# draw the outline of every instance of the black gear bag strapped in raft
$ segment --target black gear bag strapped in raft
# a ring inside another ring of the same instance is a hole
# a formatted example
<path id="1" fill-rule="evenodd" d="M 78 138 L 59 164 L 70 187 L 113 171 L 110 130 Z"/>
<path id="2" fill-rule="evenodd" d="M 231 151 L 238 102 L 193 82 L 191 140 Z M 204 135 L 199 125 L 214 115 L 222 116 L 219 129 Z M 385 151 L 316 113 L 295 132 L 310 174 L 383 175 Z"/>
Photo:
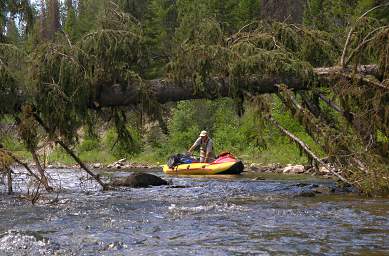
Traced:
<path id="1" fill-rule="evenodd" d="M 182 164 L 186 164 L 191 163 L 197 160 L 191 156 L 186 155 L 182 154 L 177 154 L 170 157 L 169 158 L 167 164 L 170 167 L 168 168 L 172 168 L 178 165 Z"/>

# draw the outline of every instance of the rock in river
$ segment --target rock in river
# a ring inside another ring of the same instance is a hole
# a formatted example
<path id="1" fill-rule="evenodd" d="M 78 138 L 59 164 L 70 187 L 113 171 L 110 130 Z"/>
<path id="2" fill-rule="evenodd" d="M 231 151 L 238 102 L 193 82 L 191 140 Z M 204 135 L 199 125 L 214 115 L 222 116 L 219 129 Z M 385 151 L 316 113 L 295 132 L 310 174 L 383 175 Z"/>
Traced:
<path id="1" fill-rule="evenodd" d="M 129 176 L 116 179 L 112 181 L 111 185 L 114 186 L 124 186 L 137 188 L 141 187 L 156 186 L 164 185 L 168 185 L 168 182 L 157 176 L 151 174 L 145 173 L 134 173 L 130 175 Z"/>

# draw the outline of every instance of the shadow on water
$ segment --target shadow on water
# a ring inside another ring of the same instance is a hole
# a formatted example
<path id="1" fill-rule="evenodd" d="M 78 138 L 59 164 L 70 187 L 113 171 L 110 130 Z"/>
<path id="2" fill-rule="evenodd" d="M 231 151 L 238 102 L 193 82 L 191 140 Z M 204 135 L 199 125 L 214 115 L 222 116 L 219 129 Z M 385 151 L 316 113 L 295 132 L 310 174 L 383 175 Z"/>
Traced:
<path id="1" fill-rule="evenodd" d="M 35 206 L 4 194 L 5 188 L 1 187 L 0 202 L 0 255 L 189 255 L 365 255 L 380 255 L 389 254 L 389 201 L 384 199 L 367 199 L 352 194 L 305 197 L 295 196 L 310 188 L 310 184 L 322 184 L 331 185 L 331 181 L 306 177 L 282 179 L 276 176 L 268 176 L 263 180 L 254 181 L 250 175 L 217 177 L 166 177 L 158 170 L 152 170 L 153 173 L 172 180 L 174 187 L 166 186 L 136 189 L 122 188 L 115 191 L 101 192 L 94 182 L 85 178 L 82 173 L 71 170 L 50 170 L 50 174 L 57 188 L 62 188 L 56 204 L 48 204 L 54 195 L 42 195 L 42 201 Z M 106 173 L 106 177 L 128 175 L 125 171 L 111 173 Z M 17 187 L 21 192 L 25 189 L 21 183 Z"/>

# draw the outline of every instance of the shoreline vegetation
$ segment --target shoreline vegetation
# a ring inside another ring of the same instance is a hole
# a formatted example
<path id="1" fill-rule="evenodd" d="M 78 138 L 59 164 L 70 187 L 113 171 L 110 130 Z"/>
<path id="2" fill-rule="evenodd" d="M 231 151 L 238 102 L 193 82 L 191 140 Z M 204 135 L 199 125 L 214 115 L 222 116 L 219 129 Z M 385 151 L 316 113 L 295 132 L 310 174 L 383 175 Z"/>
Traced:
<path id="1" fill-rule="evenodd" d="M 211 132 L 210 136 L 214 141 L 216 152 L 229 151 L 244 162 L 247 171 L 262 170 L 273 171 L 277 173 L 283 173 L 283 167 L 292 166 L 309 166 L 308 159 L 300 150 L 298 146 L 280 133 L 277 129 L 268 125 L 261 125 L 256 117 L 258 111 L 255 107 L 248 105 L 244 114 L 240 118 L 235 110 L 235 102 L 230 99 L 222 99 L 214 101 L 206 100 L 182 101 L 172 108 L 167 124 L 169 136 L 163 133 L 158 123 L 152 122 L 144 124 L 143 127 L 136 126 L 134 122 L 127 122 L 127 128 L 132 131 L 133 144 L 139 149 L 130 152 L 127 147 L 118 143 L 118 135 L 115 129 L 102 127 L 93 137 L 89 136 L 82 129 L 78 132 L 80 136 L 80 141 L 73 149 L 85 164 L 92 166 L 112 167 L 116 165 L 125 168 L 156 168 L 166 163 L 171 155 L 185 151 L 198 136 L 198 131 L 202 118 L 209 117 L 205 124 Z M 60 147 L 53 142 L 45 141 L 36 152 L 44 167 L 78 167 L 77 163 Z M 320 156 L 325 157 L 324 153 L 309 136 L 301 125 L 287 112 L 283 112 L 280 101 L 274 98 L 274 109 L 273 114 L 283 126 L 301 138 Z M 10 123 L 8 128 L 9 134 L 3 137 L 2 142 L 5 147 L 9 149 L 17 156 L 28 161 L 31 166 L 35 165 L 31 155 L 27 150 Z M 306 167 L 310 174 L 314 172 Z M 121 165 L 117 163 L 123 163 L 125 158 L 126 163 Z"/>
<path id="2" fill-rule="evenodd" d="M 0 173 L 7 176 L 10 195 L 12 191 L 12 164 L 27 161 L 37 167 L 33 171 L 24 165 L 27 171 L 48 191 L 52 189 L 44 171 L 48 165 L 78 165 L 106 190 L 108 186 L 91 170 L 90 165 L 109 165 L 121 159 L 128 159 L 128 167 L 162 165 L 173 154 L 185 152 L 203 130 L 207 130 L 214 142 L 214 153 L 230 152 L 245 163 L 248 170 L 287 173 L 330 173 L 344 183 L 355 187 L 367 195 L 389 195 L 389 50 L 389 3 L 369 0 L 345 1 L 336 0 L 280 1 L 245 0 L 180 0 L 174 1 L 146 0 L 86 0 L 68 1 L 50 0 L 38 2 L 10 0 L 0 4 Z"/>
<path id="3" fill-rule="evenodd" d="M 127 126 L 133 133 L 133 143 L 137 145 L 138 150 L 129 152 L 127 148 L 118 144 L 118 135 L 114 129 L 104 127 L 93 137 L 88 136 L 83 130 L 79 130 L 80 142 L 73 148 L 82 161 L 92 170 L 107 170 L 112 171 L 142 169 L 154 169 L 162 171 L 161 166 L 165 164 L 170 155 L 184 151 L 198 135 L 197 127 L 202 121 L 192 118 L 199 115 L 210 116 L 212 120 L 207 124 L 212 130 L 211 136 L 215 142 L 215 150 L 219 152 L 227 149 L 244 162 L 246 173 L 255 175 L 254 179 L 263 179 L 259 174 L 270 175 L 286 175 L 287 178 L 295 175 L 297 179 L 302 175 L 319 177 L 338 180 L 325 166 L 313 167 L 306 156 L 294 142 L 290 140 L 273 127 L 268 125 L 260 125 L 256 117 L 258 113 L 256 108 L 248 105 L 243 116 L 239 117 L 235 110 L 234 100 L 228 99 L 221 99 L 216 101 L 199 100 L 179 102 L 172 110 L 167 124 L 169 135 L 163 134 L 158 123 L 144 124 L 148 129 L 142 131 L 142 127 L 134 128 L 136 123 L 128 122 Z M 54 143 L 45 143 L 36 152 L 44 169 L 78 169 L 81 167 L 64 150 Z M 283 126 L 304 140 L 315 152 L 325 160 L 325 154 L 306 132 L 303 126 L 296 121 L 291 114 L 282 110 L 281 102 L 274 97 L 273 114 Z M 17 135 L 11 132 L 8 137 L 3 137 L 3 144 L 14 152 L 16 156 L 27 161 L 30 167 L 36 168 L 36 164 L 22 142 L 18 142 Z M 231 125 L 231 119 L 235 123 Z M 8 131 L 14 131 L 10 127 Z M 143 132 L 143 136 L 139 135 Z"/>

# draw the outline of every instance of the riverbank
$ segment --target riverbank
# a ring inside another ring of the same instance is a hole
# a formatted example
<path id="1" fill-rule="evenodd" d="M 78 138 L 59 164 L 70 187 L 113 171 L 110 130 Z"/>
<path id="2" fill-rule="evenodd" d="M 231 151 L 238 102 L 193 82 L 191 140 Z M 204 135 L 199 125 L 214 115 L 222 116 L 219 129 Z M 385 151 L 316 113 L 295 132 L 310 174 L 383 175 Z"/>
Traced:
<path id="1" fill-rule="evenodd" d="M 249 173 L 261 174 L 264 173 L 269 174 L 302 175 L 321 176 L 324 178 L 330 178 L 334 176 L 331 173 L 327 168 L 323 167 L 316 168 L 310 165 L 292 164 L 282 165 L 277 163 L 268 165 L 257 163 L 244 163 L 245 167 L 244 172 Z M 163 165 L 159 164 L 142 163 L 129 161 L 125 157 L 109 164 L 99 163 L 92 163 L 86 164 L 92 169 L 120 170 L 143 169 L 161 169 Z M 46 168 L 53 169 L 77 169 L 81 167 L 77 164 L 71 164 L 57 163 L 47 165 Z M 34 163 L 30 163 L 30 166 L 34 167 Z"/>

